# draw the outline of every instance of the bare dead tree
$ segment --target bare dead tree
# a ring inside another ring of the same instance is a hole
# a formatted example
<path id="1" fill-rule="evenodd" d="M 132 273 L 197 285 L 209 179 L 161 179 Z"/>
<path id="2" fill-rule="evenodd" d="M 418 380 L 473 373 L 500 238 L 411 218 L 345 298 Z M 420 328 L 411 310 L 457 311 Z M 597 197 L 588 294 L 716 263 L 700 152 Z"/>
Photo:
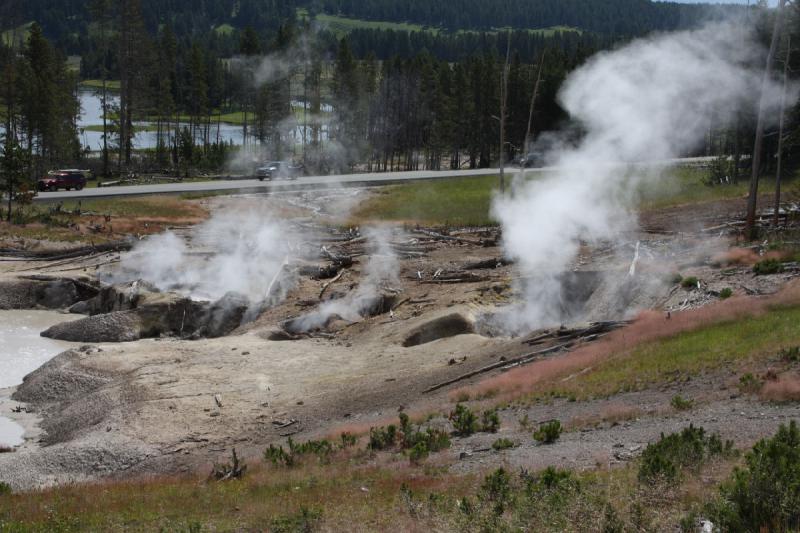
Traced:
<path id="1" fill-rule="evenodd" d="M 779 216 L 781 197 L 781 184 L 783 168 L 783 156 L 784 134 L 785 119 L 786 97 L 788 72 L 791 53 L 791 35 L 787 39 L 787 47 L 783 75 L 783 84 L 781 98 L 778 139 L 776 181 L 774 216 L 774 226 L 777 227 L 779 223 Z"/>
<path id="2" fill-rule="evenodd" d="M 505 134 L 507 114 L 508 87 L 509 71 L 509 64 L 511 45 L 511 33 L 509 30 L 507 40 L 507 51 L 501 79 L 500 106 L 500 114 L 499 118 L 500 126 L 500 185 L 501 193 L 505 193 Z"/>
<path id="3" fill-rule="evenodd" d="M 782 31 L 784 10 L 787 0 L 781 0 L 775 16 L 775 21 L 764 73 L 758 112 L 755 140 L 752 158 L 752 173 L 747 208 L 745 231 L 749 238 L 755 238 L 755 224 L 759 179 L 763 146 L 765 115 L 767 92 L 766 88 L 772 72 L 776 49 Z"/>
<path id="4" fill-rule="evenodd" d="M 530 143 L 530 138 L 532 133 L 533 119 L 535 107 L 535 103 L 537 99 L 540 87 L 544 62 L 546 54 L 546 50 L 544 50 L 540 57 L 537 76 L 530 104 L 529 114 L 523 150 L 528 151 Z"/>

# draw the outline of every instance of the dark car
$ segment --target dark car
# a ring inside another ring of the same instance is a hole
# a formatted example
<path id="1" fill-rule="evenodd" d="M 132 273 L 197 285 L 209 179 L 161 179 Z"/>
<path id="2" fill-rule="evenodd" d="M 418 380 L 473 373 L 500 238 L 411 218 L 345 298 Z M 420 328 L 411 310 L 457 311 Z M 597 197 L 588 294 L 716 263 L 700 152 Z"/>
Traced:
<path id="1" fill-rule="evenodd" d="M 544 157 L 539 153 L 533 152 L 521 157 L 516 161 L 517 165 L 523 168 L 529 168 L 542 167 L 544 164 Z"/>
<path id="2" fill-rule="evenodd" d="M 71 190 L 71 189 L 80 190 L 85 187 L 87 180 L 85 171 L 68 169 L 70 170 L 61 170 L 48 172 L 48 175 L 39 179 L 37 185 L 38 191 L 56 191 L 60 189 Z"/>
<path id="3" fill-rule="evenodd" d="M 258 168 L 256 172 L 256 177 L 261 181 L 283 179 L 294 180 L 305 173 L 305 169 L 302 164 L 296 165 L 286 161 L 274 161 L 268 163 L 263 166 Z"/>

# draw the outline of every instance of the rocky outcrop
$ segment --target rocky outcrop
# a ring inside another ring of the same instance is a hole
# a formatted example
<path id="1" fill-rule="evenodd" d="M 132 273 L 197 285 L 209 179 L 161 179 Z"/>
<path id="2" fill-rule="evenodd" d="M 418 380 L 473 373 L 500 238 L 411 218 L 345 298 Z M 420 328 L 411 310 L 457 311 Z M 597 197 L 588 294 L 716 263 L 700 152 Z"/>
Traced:
<path id="1" fill-rule="evenodd" d="M 140 281 L 122 285 L 105 287 L 94 298 L 71 307 L 71 311 L 89 314 L 87 318 L 56 325 L 43 332 L 43 336 L 63 340 L 82 342 L 125 342 L 162 336 L 174 336 L 196 338 L 226 336 L 241 325 L 249 305 L 247 298 L 238 294 L 230 293 L 214 303 L 196 301 L 176 293 L 162 292 L 150 285 Z"/>
<path id="2" fill-rule="evenodd" d="M 87 281 L 67 278 L 57 278 L 45 276 L 32 276 L 32 277 L 10 281 L 0 282 L 0 309 L 7 310 L 36 309 L 40 308 L 53 309 L 61 309 L 68 308 L 80 301 L 92 298 L 98 293 L 99 289 Z"/>

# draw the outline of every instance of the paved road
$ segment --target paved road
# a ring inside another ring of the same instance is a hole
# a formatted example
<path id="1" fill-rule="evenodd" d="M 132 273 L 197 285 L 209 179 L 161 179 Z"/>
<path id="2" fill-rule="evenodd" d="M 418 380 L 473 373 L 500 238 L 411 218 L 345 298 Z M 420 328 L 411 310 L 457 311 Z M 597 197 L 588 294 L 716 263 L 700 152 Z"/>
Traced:
<path id="1" fill-rule="evenodd" d="M 457 177 L 498 175 L 500 169 L 481 169 L 477 170 L 445 171 L 421 171 L 353 174 L 347 175 L 302 177 L 293 181 L 261 182 L 255 179 L 233 180 L 218 180 L 206 182 L 182 182 L 152 185 L 115 186 L 98 188 L 85 188 L 80 191 L 41 192 L 36 196 L 35 201 L 95 198 L 118 196 L 205 192 L 221 191 L 253 193 L 300 190 L 310 188 L 343 186 L 347 187 L 385 185 L 417 180 L 438 179 Z M 507 172 L 516 172 L 516 169 L 507 169 Z"/>
<path id="2" fill-rule="evenodd" d="M 350 187 L 387 185 L 417 180 L 424 180 L 474 176 L 489 176 L 499 174 L 499 168 L 486 169 L 449 171 L 421 171 L 399 172 L 368 173 L 328 176 L 311 176 L 292 181 L 261 182 L 255 179 L 233 180 L 219 180 L 204 182 L 171 183 L 155 185 L 116 186 L 99 188 L 86 188 L 80 191 L 41 192 L 34 201 L 45 201 L 123 196 L 222 191 L 248 193 L 285 192 L 312 188 L 341 186 Z M 644 165 L 701 164 L 709 162 L 715 158 L 700 157 L 638 163 Z M 553 166 L 544 168 L 527 169 L 527 173 L 537 173 L 556 170 Z M 520 172 L 518 167 L 507 167 L 506 172 L 510 174 Z M 603 164 L 620 165 L 626 164 L 608 162 Z"/>

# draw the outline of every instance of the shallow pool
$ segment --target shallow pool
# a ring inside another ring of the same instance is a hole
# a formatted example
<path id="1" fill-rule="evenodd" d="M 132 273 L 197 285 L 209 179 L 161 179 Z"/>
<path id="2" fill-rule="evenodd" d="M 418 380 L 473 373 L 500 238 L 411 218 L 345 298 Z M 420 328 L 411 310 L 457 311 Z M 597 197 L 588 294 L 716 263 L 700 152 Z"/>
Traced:
<path id="1" fill-rule="evenodd" d="M 40 332 L 55 324 L 82 317 L 74 315 L 67 315 L 52 311 L 12 311 L 0 310 L 0 389 L 16 386 L 21 383 L 25 375 L 36 369 L 56 355 L 74 344 L 40 337 Z M 18 424 L 0 414 L 0 444 L 15 446 L 22 443 L 24 430 Z"/>

